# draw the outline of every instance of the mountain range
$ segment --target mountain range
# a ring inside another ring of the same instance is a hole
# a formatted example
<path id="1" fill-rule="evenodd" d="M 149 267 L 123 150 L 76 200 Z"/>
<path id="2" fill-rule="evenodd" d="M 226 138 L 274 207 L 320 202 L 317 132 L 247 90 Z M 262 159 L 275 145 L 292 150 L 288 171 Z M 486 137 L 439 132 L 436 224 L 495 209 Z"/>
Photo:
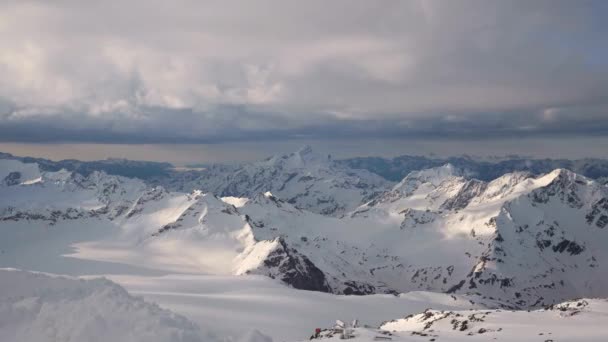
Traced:
<path id="1" fill-rule="evenodd" d="M 332 159 L 335 165 L 352 169 L 366 170 L 378 175 L 391 182 L 398 182 L 413 171 L 437 167 L 447 164 L 451 164 L 464 171 L 471 176 L 484 181 L 490 181 L 504 174 L 519 171 L 529 172 L 538 175 L 550 172 L 555 169 L 562 168 L 568 169 L 587 177 L 606 183 L 608 176 L 608 160 L 595 158 L 573 159 L 555 159 L 545 158 L 541 159 L 516 155 L 511 155 L 499 157 L 483 158 L 465 155 L 449 157 L 404 155 L 391 158 L 379 157 L 358 157 L 343 159 Z M 37 163 L 43 171 L 57 171 L 63 169 L 80 173 L 86 175 L 95 171 L 103 171 L 109 174 L 143 179 L 152 184 L 174 184 L 175 178 L 194 179 L 203 177 L 210 172 L 235 172 L 248 165 L 257 163 L 205 164 L 195 164 L 189 165 L 185 168 L 175 168 L 172 164 L 164 162 L 136 161 L 116 158 L 94 161 L 82 161 L 71 159 L 56 161 L 42 158 L 20 157 L 0 152 L 0 159 L 13 159 L 20 160 L 26 163 Z M 305 146 L 301 150 L 307 150 L 311 147 Z"/>
<path id="2" fill-rule="evenodd" d="M 476 179 L 470 172 L 451 164 L 411 172 L 396 184 L 365 170 L 353 169 L 306 147 L 296 152 L 229 169 L 216 166 L 193 178 L 176 178 L 162 185 L 96 171 L 86 174 L 66 170 L 46 171 L 37 164 L 11 159 L 0 159 L 0 225 L 4 236 L 43 229 L 60 234 L 77 226 L 95 227 L 96 236 L 73 245 L 72 257 L 126 264 L 169 271 L 227 275 L 257 274 L 276 279 L 295 288 L 340 294 L 398 293 L 420 290 L 460 295 L 489 306 L 520 309 L 540 307 L 579 297 L 608 296 L 608 254 L 604 247 L 608 242 L 608 189 L 601 183 L 565 169 L 557 169 L 541 175 L 524 172 L 507 173 L 490 181 Z M 9 238 L 0 246 L 5 256 L 18 252 L 22 246 Z"/>

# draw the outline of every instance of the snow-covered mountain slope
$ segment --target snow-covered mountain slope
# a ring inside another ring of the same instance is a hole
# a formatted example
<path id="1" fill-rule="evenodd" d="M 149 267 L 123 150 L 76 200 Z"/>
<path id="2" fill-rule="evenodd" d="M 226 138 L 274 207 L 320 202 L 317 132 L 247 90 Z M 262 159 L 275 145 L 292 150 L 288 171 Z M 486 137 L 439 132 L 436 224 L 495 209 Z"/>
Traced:
<path id="1" fill-rule="evenodd" d="M 163 309 L 140 298 L 131 296 L 120 286 L 108 280 L 102 279 L 85 280 L 10 269 L 0 269 L 0 337 L 2 342 L 45 342 L 82 341 L 99 342 L 114 341 L 118 342 L 127 341 L 165 342 L 174 341 L 190 342 L 201 341 L 214 341 L 218 339 L 201 331 L 198 326 L 184 317 Z"/>
<path id="2" fill-rule="evenodd" d="M 146 187 L 142 181 L 115 176 L 110 176 L 101 172 L 93 172 L 87 177 L 63 170 L 55 172 L 40 172 L 36 164 L 26 164 L 12 160 L 0 160 L 0 176 L 5 175 L 0 186 L 0 221 L 14 221 L 26 219 L 33 220 L 41 220 L 53 223 L 60 218 L 73 219 L 103 215 L 110 217 L 120 216 Z"/>
<path id="3" fill-rule="evenodd" d="M 607 242 L 603 227 L 606 187 L 564 170 L 558 170 L 542 177 L 533 178 L 526 174 L 510 174 L 488 183 L 456 176 L 453 169 L 447 167 L 410 175 L 391 191 L 342 218 L 328 217 L 299 209 L 269 194 L 259 194 L 237 208 L 209 194 L 194 194 L 184 207 L 171 209 L 175 216 L 165 222 L 158 218 L 159 210 L 123 221 L 124 230 L 142 232 L 144 229 L 130 228 L 141 224 L 150 235 L 140 246 L 143 260 L 156 260 L 179 268 L 223 274 L 261 274 L 280 279 L 297 288 L 350 294 L 387 293 L 420 290 L 473 294 L 483 301 L 492 300 L 509 307 L 540 306 L 583 295 L 596 296 L 605 295 L 607 256 L 601 246 Z M 89 246 L 81 246 L 84 254 Z"/>
<path id="4" fill-rule="evenodd" d="M 565 170 L 556 170 L 546 175 L 535 178 L 525 173 L 508 174 L 488 183 L 457 177 L 453 173 L 436 170 L 436 174 L 444 176 L 427 178 L 416 173 L 411 174 L 391 192 L 356 210 L 351 216 L 367 219 L 400 221 L 404 249 L 398 256 L 400 261 L 409 268 L 404 274 L 411 275 L 409 284 L 425 290 L 478 294 L 483 297 L 503 300 L 507 306 L 519 307 L 547 305 L 566 299 L 583 296 L 605 296 L 608 255 L 603 247 L 608 243 L 608 235 L 605 230 L 607 187 Z M 398 195 L 402 185 L 407 185 L 403 196 Z"/>
<path id="5" fill-rule="evenodd" d="M 528 311 L 481 310 L 453 311 L 425 310 L 424 312 L 384 323 L 378 328 L 353 326 L 346 323 L 346 333 L 349 341 L 451 341 L 455 342 L 466 341 L 586 341 L 598 342 L 608 340 L 608 329 L 603 328 L 608 314 L 608 301 L 604 299 L 581 299 L 558 304 L 542 310 Z M 340 327 L 322 330 L 318 337 L 312 340 L 341 340 L 344 333 Z"/>
<path id="6" fill-rule="evenodd" d="M 197 190 L 187 194 L 167 191 L 160 187 L 148 188 L 138 181 L 96 173 L 83 177 L 68 172 L 42 173 L 35 185 L 24 182 L 0 188 L 1 231 L 21 229 L 32 222 L 42 225 L 62 225 L 71 220 L 94 219 L 113 228 L 111 236 L 75 245 L 74 257 L 114 262 L 170 271 L 229 275 L 258 274 L 278 279 L 296 288 L 346 294 L 392 293 L 420 290 L 471 295 L 474 301 L 518 308 L 548 305 L 574 297 L 608 296 L 608 253 L 604 248 L 608 243 L 608 191 L 605 186 L 565 170 L 556 170 L 539 178 L 523 173 L 507 174 L 491 182 L 469 179 L 451 165 L 413 173 L 393 188 L 343 216 L 323 215 L 303 209 L 270 193 L 258 193 L 247 199 L 221 198 Z M 307 165 L 307 150 L 272 164 Z"/>
<path id="7" fill-rule="evenodd" d="M 440 206 L 444 205 L 448 198 L 453 198 L 462 190 L 467 180 L 462 176 L 461 172 L 449 164 L 441 167 L 419 171 L 412 172 L 396 185 L 388 192 L 365 204 L 362 208 L 368 208 L 372 207 L 391 212 L 405 209 L 424 210 L 438 210 Z"/>
<path id="8" fill-rule="evenodd" d="M 262 161 L 235 166 L 218 165 L 209 167 L 201 173 L 184 173 L 182 179 L 178 173 L 171 179 L 159 179 L 160 184 L 168 189 L 185 192 L 196 190 L 213 193 L 220 196 L 252 197 L 259 193 L 271 192 L 276 196 L 300 208 L 327 215 L 338 215 L 353 209 L 387 189 L 391 183 L 377 175 L 364 170 L 351 169 L 336 163 L 329 156 L 316 153 L 308 145 L 296 152 L 285 155 L 275 156 Z"/>

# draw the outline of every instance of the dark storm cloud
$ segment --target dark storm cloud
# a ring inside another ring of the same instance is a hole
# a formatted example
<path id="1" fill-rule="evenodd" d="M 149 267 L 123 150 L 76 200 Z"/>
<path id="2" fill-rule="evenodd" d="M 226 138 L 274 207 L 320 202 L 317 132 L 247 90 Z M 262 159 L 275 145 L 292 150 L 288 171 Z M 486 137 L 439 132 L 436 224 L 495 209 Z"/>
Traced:
<path id="1" fill-rule="evenodd" d="M 109 1 L 98 3 L 75 1 L 4 1 L 0 10 L 0 141 L 213 142 L 256 139 L 375 137 L 500 137 L 534 135 L 580 135 L 608 133 L 608 48 L 606 44 L 608 5 L 605 1 L 271 1 L 242 2 L 206 1 Z"/>

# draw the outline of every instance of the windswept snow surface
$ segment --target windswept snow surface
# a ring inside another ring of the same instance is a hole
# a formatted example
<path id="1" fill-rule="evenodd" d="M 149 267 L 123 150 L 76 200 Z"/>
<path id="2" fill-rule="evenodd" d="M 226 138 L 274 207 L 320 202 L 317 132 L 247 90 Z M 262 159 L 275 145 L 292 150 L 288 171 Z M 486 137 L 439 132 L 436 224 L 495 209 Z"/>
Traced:
<path id="1" fill-rule="evenodd" d="M 378 336 L 390 337 L 393 341 L 416 341 L 433 339 L 440 341 L 496 340 L 501 341 L 606 341 L 608 331 L 603 328 L 608 317 L 608 301 L 596 299 L 578 300 L 554 306 L 548 310 L 524 311 L 488 310 L 473 306 L 465 299 L 442 294 L 415 292 L 404 295 L 338 296 L 316 292 L 293 290 L 264 277 L 232 277 L 175 275 L 160 277 L 117 276 L 112 279 L 120 282 L 133 294 L 142 295 L 144 300 L 129 294 L 120 286 L 106 279 L 92 279 L 88 280 L 8 269 L 1 269 L 0 277 L 0 340 L 8 342 L 127 341 L 165 342 L 172 341 L 241 341 L 245 342 L 302 341 L 312 334 L 315 328 L 329 327 L 337 318 L 350 323 L 354 318 L 371 327 L 354 329 L 354 341 L 373 341 Z M 175 314 L 147 301 L 153 301 L 180 314 Z"/>
<path id="2" fill-rule="evenodd" d="M 420 312 L 430 307 L 446 310 L 481 308 L 481 305 L 473 305 L 465 298 L 438 293 L 416 292 L 401 295 L 339 296 L 319 292 L 295 290 L 266 277 L 256 276 L 241 276 L 170 275 L 157 277 L 120 275 L 109 277 L 114 281 L 122 285 L 134 294 L 143 296 L 147 300 L 155 302 L 189 318 L 198 324 L 204 331 L 211 331 L 220 336 L 242 336 L 255 329 L 271 337 L 276 341 L 294 341 L 310 336 L 315 327 L 325 327 L 331 324 L 338 318 L 348 320 L 357 318 L 366 323 L 378 326 L 384 321 Z"/>
<path id="3" fill-rule="evenodd" d="M 121 286 L 104 279 L 85 280 L 10 269 L 0 269 L 0 342 L 59 342 L 76 341 L 99 342 L 177 342 L 216 341 L 215 337 L 204 333 L 193 323 L 184 317 L 128 294 Z"/>

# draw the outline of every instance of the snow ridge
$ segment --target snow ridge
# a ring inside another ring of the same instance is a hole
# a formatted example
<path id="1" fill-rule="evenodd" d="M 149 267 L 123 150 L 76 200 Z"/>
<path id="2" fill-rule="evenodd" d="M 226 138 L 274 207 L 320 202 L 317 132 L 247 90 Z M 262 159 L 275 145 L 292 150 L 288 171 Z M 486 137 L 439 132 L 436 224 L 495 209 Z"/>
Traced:
<path id="1" fill-rule="evenodd" d="M 87 280 L 29 272 L 12 269 L 0 269 L 0 316 L 2 320 L 0 324 L 0 340 L 8 342 L 28 341 L 33 342 L 86 341 L 94 342 L 117 341 L 165 342 L 170 341 L 189 342 L 218 340 L 213 336 L 202 332 L 196 325 L 185 318 L 141 299 L 130 295 L 120 286 L 108 280 L 102 279 Z"/>

